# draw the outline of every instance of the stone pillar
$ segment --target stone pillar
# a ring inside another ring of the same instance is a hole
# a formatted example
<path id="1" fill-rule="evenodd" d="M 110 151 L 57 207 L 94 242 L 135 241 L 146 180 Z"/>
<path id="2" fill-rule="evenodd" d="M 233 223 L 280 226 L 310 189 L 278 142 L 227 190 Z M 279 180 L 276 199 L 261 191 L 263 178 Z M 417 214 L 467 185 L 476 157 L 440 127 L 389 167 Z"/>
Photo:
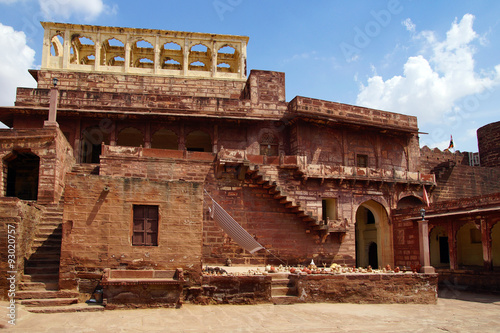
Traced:
<path id="1" fill-rule="evenodd" d="M 456 233 L 454 229 L 454 226 L 452 221 L 448 220 L 448 238 L 450 262 L 450 270 L 456 270 L 458 267 L 457 242 L 456 241 Z"/>
<path id="2" fill-rule="evenodd" d="M 68 68 L 69 66 L 71 53 L 70 55 L 71 42 L 70 33 L 69 29 L 64 31 L 63 52 L 63 61 L 62 68 Z"/>
<path id="3" fill-rule="evenodd" d="M 124 69 L 125 73 L 128 73 L 129 71 L 131 59 L 131 50 L 130 37 L 128 33 L 127 35 L 127 39 L 125 45 L 125 51 L 124 60 L 125 58 Z"/>
<path id="4" fill-rule="evenodd" d="M 161 62 L 160 64 L 161 58 L 160 60 L 161 48 L 162 46 L 160 45 L 159 36 L 156 36 L 155 40 L 154 51 L 154 73 L 157 74 L 161 68 Z"/>
<path id="5" fill-rule="evenodd" d="M 58 88 L 54 86 L 54 87 L 51 88 L 50 93 L 49 111 L 48 120 L 44 122 L 44 127 L 48 127 L 52 126 L 59 127 L 59 126 L 56 120 L 58 99 L 59 97 Z"/>
<path id="6" fill-rule="evenodd" d="M 429 239 L 428 224 L 428 220 L 418 220 L 419 240 L 420 264 L 421 266 L 420 273 L 424 273 L 429 274 L 435 273 L 435 269 L 430 265 L 430 260 Z"/>
<path id="7" fill-rule="evenodd" d="M 215 41 L 212 44 L 212 61 L 211 59 L 212 65 L 212 77 L 215 77 L 217 74 L 217 64 L 218 58 L 217 45 Z"/>
<path id="8" fill-rule="evenodd" d="M 483 254 L 484 266 L 485 270 L 490 271 L 493 269 L 492 254 L 492 241 L 490 235 L 490 230 L 488 230 L 488 224 L 486 219 L 481 219 L 480 222 L 480 228 L 482 236 L 482 244 Z"/>
<path id="9" fill-rule="evenodd" d="M 187 76 L 189 65 L 189 47 L 190 49 L 189 39 L 185 37 L 185 41 L 183 51 L 183 75 L 186 76 Z"/>
<path id="10" fill-rule="evenodd" d="M 97 36 L 95 43 L 95 57 L 94 70 L 99 72 L 101 60 L 101 48 L 100 33 L 98 33 Z"/>
<path id="11" fill-rule="evenodd" d="M 241 43 L 241 48 L 240 57 L 239 62 L 240 60 L 239 68 L 240 66 L 240 76 L 242 79 L 246 78 L 247 73 L 246 72 L 246 60 L 247 54 L 246 49 L 246 45 L 245 43 Z"/>
<path id="12" fill-rule="evenodd" d="M 183 123 L 180 127 L 179 144 L 178 150 L 186 150 L 185 141 L 185 127 Z"/>
<path id="13" fill-rule="evenodd" d="M 151 123 L 147 123 L 145 127 L 145 133 L 144 148 L 151 148 Z"/>

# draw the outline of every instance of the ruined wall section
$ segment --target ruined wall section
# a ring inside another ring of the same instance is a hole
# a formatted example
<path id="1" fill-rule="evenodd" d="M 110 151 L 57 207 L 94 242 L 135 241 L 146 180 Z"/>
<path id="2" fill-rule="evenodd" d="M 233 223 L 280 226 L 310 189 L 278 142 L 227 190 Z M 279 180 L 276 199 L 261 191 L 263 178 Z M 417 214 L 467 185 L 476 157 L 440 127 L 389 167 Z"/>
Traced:
<path id="1" fill-rule="evenodd" d="M 201 271 L 203 186 L 197 183 L 178 181 L 167 182 L 163 181 L 153 181 L 137 178 L 115 178 L 111 177 L 69 174 L 65 200 L 60 272 L 60 289 L 77 289 L 83 293 L 92 293 L 105 268 L 118 269 L 153 269 L 158 270 L 183 268 L 188 281 L 199 275 Z M 156 205 L 159 211 L 158 246 L 132 246 L 133 205 Z"/>
<path id="2" fill-rule="evenodd" d="M 10 283 L 5 279 L 13 274 L 6 273 L 9 271 L 17 271 L 16 278 L 14 284 L 17 287 L 23 272 L 25 259 L 30 256 L 37 226 L 40 222 L 42 217 L 43 208 L 31 202 L 27 202 L 14 198 L 0 198 L 0 275 L 3 277 L 0 281 L 0 289 L 2 292 L 0 295 L 0 300 L 7 300 L 10 287 Z M 13 258 L 8 256 L 14 254 Z M 15 262 L 9 262 L 10 259 Z M 10 264 L 14 265 L 11 268 Z"/>
<path id="3" fill-rule="evenodd" d="M 0 130 L 0 157 L 3 161 L 3 166 L 0 170 L 0 177 L 3 181 L 0 184 L 0 193 L 6 195 L 6 175 L 7 171 L 5 158 L 12 154 L 15 151 L 32 153 L 36 155 L 40 158 L 39 170 L 38 193 L 38 198 L 37 202 L 41 204 L 47 204 L 59 201 L 64 189 L 64 179 L 66 174 L 74 164 L 73 152 L 71 147 L 66 140 L 63 133 L 57 128 L 45 128 L 34 130 L 16 130 L 12 129 Z"/>

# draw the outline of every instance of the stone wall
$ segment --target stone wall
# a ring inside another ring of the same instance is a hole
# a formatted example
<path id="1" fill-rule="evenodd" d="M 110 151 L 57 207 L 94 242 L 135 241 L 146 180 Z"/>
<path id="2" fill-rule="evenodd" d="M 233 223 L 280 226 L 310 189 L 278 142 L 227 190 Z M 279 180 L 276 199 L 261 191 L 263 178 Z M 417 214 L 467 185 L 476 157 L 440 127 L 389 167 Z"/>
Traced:
<path id="1" fill-rule="evenodd" d="M 445 163 L 433 169 L 436 174 L 437 187 L 431 193 L 431 201 L 435 202 L 451 200 L 462 198 L 467 198 L 496 193 L 500 192 L 500 168 L 482 167 L 474 167 L 458 164 L 456 165 Z"/>
<path id="2" fill-rule="evenodd" d="M 399 303 L 437 304 L 437 294 L 438 274 L 423 274 L 403 273 L 381 274 L 369 274 L 351 274 L 329 275 L 299 275 L 297 278 L 297 289 L 299 297 L 302 301 L 309 302 L 359 303 L 366 304 Z"/>
<path id="3" fill-rule="evenodd" d="M 58 85 L 61 90 L 70 90 L 94 92 L 121 93 L 129 94 L 129 96 L 136 94 L 145 94 L 177 96 L 185 96 L 217 98 L 229 98 L 238 99 L 245 84 L 245 80 L 215 80 L 211 79 L 162 76 L 134 75 L 110 74 L 91 72 L 74 72 L 51 70 L 40 70 L 37 72 L 38 82 L 38 88 L 41 89 L 40 94 L 45 94 L 44 90 L 48 90 L 53 86 L 52 78 L 58 78 Z M 28 102 L 24 96 L 29 97 L 23 89 L 18 92 L 19 103 Z"/>
<path id="4" fill-rule="evenodd" d="M 7 300 L 7 291 L 9 287 L 6 279 L 8 271 L 16 271 L 16 286 L 18 285 L 24 270 L 24 261 L 31 253 L 31 248 L 35 235 L 36 228 L 41 220 L 43 208 L 33 203 L 20 200 L 16 198 L 0 198 L 0 274 L 2 278 L 0 281 L 0 289 L 2 292 L 0 295 L 0 300 Z M 9 256 L 14 249 L 15 258 Z M 9 259 L 14 260 L 14 263 L 9 263 Z M 10 264 L 14 265 L 11 268 Z"/>
<path id="5" fill-rule="evenodd" d="M 197 304 L 252 304 L 267 303 L 271 301 L 271 292 L 272 276 L 210 276 L 204 275 L 202 279 L 202 288 L 192 288 L 188 293 L 187 297 L 190 302 Z"/>
<path id="6" fill-rule="evenodd" d="M 100 175 L 106 176 L 119 177 L 147 178 L 153 181 L 180 180 L 198 182 L 203 183 L 212 165 L 215 155 L 211 153 L 182 151 L 161 149 L 149 149 L 133 147 L 104 146 L 103 152 L 101 156 L 100 171 Z"/>
<path id="7" fill-rule="evenodd" d="M 478 129 L 477 132 L 479 150 L 480 158 L 480 162 L 481 166 L 488 167 L 500 167 L 500 122 L 496 122 L 484 126 Z"/>
<path id="8" fill-rule="evenodd" d="M 82 293 L 91 293 L 98 282 L 105 268 L 118 269 L 153 269 L 157 270 L 183 268 L 187 284 L 198 281 L 201 269 L 202 237 L 202 200 L 203 190 L 201 184 L 181 181 L 153 181 L 136 178 L 117 178 L 101 176 L 69 174 L 67 182 L 65 200 L 60 272 L 60 289 L 77 289 Z M 158 237 L 158 246 L 132 246 L 132 221 L 134 205 L 158 205 L 159 216 Z"/>

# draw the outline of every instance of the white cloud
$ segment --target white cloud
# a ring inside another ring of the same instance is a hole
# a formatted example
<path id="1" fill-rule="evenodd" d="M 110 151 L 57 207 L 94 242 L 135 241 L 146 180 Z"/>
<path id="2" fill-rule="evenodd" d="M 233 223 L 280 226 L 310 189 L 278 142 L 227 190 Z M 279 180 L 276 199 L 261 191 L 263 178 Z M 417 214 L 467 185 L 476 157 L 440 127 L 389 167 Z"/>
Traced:
<path id="1" fill-rule="evenodd" d="M 409 57 L 403 69 L 403 75 L 393 77 L 385 80 L 380 75 L 374 75 L 368 79 L 366 85 L 361 85 L 357 100 L 357 104 L 369 107 L 418 116 L 420 124 L 440 122 L 445 114 L 452 112 L 458 113 L 463 112 L 463 106 L 458 103 L 468 96 L 482 93 L 486 90 L 491 89 L 500 83 L 500 65 L 496 66 L 494 70 L 477 72 L 474 67 L 474 57 L 475 49 L 472 42 L 479 38 L 472 27 L 474 16 L 466 13 L 459 23 L 456 19 L 447 33 L 445 41 L 439 42 L 433 32 L 424 31 L 414 36 L 418 40 L 423 40 L 424 44 L 423 51 L 431 52 L 429 56 L 420 55 Z M 408 19 L 406 25 L 409 31 L 414 26 Z"/>
<path id="2" fill-rule="evenodd" d="M 410 33 L 411 31 L 412 33 L 416 31 L 416 26 L 409 17 L 403 21 L 402 22 L 402 23 Z"/>
<path id="3" fill-rule="evenodd" d="M 73 16 L 88 21 L 92 21 L 100 15 L 104 13 L 109 14 L 115 14 L 117 9 L 116 4 L 112 7 L 104 4 L 102 0 L 38 0 L 42 11 L 45 17 L 50 20 L 56 18 L 66 20 Z"/>
<path id="4" fill-rule="evenodd" d="M 36 83 L 27 70 L 34 67 L 35 51 L 26 45 L 26 37 L 24 32 L 15 31 L 12 27 L 0 24 L 0 48 L 3 52 L 0 52 L 0 106 L 13 105 L 15 100 L 16 92 L 16 87 L 35 87 Z"/>

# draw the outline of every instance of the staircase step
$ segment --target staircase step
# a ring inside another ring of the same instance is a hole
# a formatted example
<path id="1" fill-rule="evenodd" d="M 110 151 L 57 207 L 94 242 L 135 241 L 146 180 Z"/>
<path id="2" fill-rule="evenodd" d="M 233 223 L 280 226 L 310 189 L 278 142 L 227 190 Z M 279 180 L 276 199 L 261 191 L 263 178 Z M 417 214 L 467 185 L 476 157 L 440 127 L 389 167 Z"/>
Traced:
<path id="1" fill-rule="evenodd" d="M 273 297 L 276 296 L 284 296 L 292 294 L 294 296 L 296 296 L 296 294 L 294 295 L 293 291 L 289 288 L 285 286 L 286 287 L 275 287 L 273 286 L 271 290 L 271 294 Z"/>
<path id="2" fill-rule="evenodd" d="M 24 282 L 54 282 L 58 281 L 59 275 L 54 273 L 50 274 L 51 273 L 47 274 L 24 274 L 23 279 Z"/>
<path id="3" fill-rule="evenodd" d="M 62 306 L 74 304 L 78 303 L 78 298 L 49 298 L 47 299 L 30 299 L 22 300 L 21 299 L 20 304 L 28 307 L 33 306 L 39 307 L 42 306 Z"/>
<path id="4" fill-rule="evenodd" d="M 272 282 L 272 286 L 288 286 L 290 282 L 291 281 L 287 278 L 283 279 L 274 279 L 273 277 Z"/>
<path id="5" fill-rule="evenodd" d="M 305 303 L 297 296 L 273 296 L 272 299 L 274 305 L 289 305 L 299 303 Z"/>
<path id="6" fill-rule="evenodd" d="M 37 290 L 54 291 L 58 290 L 58 282 L 33 282 L 21 281 L 19 284 L 19 290 Z"/>
<path id="7" fill-rule="evenodd" d="M 68 305 L 64 306 L 55 306 L 33 307 L 27 307 L 26 310 L 32 313 L 60 313 L 83 312 L 91 312 L 104 311 L 104 306 L 100 304 L 77 303 L 77 304 Z"/>
<path id="8" fill-rule="evenodd" d="M 78 292 L 65 290 L 22 290 L 16 292 L 16 299 L 22 300 L 31 299 L 45 299 L 66 298 L 78 298 L 79 294 Z"/>
<path id="9" fill-rule="evenodd" d="M 58 274 L 59 272 L 59 265 L 52 265 L 48 266 L 29 267 L 25 267 L 24 272 L 27 275 L 45 274 L 43 275 L 51 274 Z"/>

